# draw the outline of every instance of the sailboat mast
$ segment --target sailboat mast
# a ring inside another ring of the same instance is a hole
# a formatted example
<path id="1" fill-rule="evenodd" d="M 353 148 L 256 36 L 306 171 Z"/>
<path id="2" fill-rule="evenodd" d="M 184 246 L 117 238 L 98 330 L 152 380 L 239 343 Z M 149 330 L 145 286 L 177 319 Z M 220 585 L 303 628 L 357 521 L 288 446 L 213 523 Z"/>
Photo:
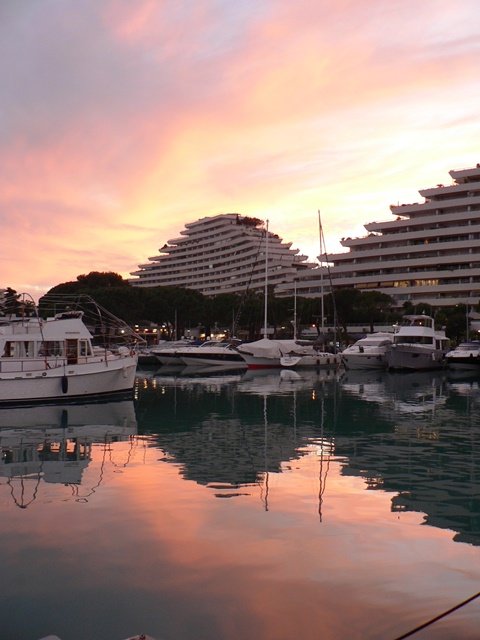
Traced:
<path id="1" fill-rule="evenodd" d="M 323 230 L 322 226 L 320 210 L 318 210 L 319 234 L 319 238 L 320 252 L 319 256 L 320 272 L 320 282 L 321 304 L 321 332 L 323 337 L 324 331 L 325 318 L 324 307 L 324 293 L 323 270 L 323 261 L 322 257 L 323 253 Z"/>
<path id="2" fill-rule="evenodd" d="M 265 235 L 265 280 L 264 303 L 264 322 L 263 337 L 267 339 L 267 322 L 268 300 L 268 230 L 269 222 L 270 221 L 266 220 Z"/>
<path id="3" fill-rule="evenodd" d="M 294 329 L 293 337 L 296 342 L 297 338 L 297 281 L 295 277 L 294 280 L 294 317 L 293 321 Z"/>

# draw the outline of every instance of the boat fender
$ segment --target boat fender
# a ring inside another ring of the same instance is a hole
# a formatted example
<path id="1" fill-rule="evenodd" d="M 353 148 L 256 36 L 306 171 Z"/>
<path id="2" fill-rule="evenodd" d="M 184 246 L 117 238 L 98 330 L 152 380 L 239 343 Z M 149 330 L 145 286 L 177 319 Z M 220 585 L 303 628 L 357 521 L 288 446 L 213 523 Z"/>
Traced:
<path id="1" fill-rule="evenodd" d="M 44 376 L 44 377 L 48 374 L 46 372 L 42 372 L 42 376 Z"/>
<path id="2" fill-rule="evenodd" d="M 126 378 L 127 378 L 128 374 L 127 368 L 125 367 L 124 366 L 122 371 L 123 373 L 123 377 Z"/>
<path id="3" fill-rule="evenodd" d="M 68 392 L 68 377 L 65 375 L 63 375 L 61 381 L 61 385 L 62 391 L 64 394 Z"/>

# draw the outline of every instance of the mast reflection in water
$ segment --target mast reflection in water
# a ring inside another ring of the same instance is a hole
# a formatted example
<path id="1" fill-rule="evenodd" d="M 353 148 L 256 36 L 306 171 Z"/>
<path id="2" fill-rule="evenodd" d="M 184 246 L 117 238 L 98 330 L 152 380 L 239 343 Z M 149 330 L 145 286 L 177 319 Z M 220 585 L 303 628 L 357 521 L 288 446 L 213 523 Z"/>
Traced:
<path id="1" fill-rule="evenodd" d="M 476 377 L 455 379 L 449 373 L 393 374 L 378 372 L 185 370 L 164 368 L 138 371 L 134 400 L 113 403 L 0 411 L 0 442 L 2 449 L 0 498 L 4 515 L 0 528 L 3 576 L 11 591 L 1 609 L 5 623 L 2 638 L 38 638 L 54 632 L 63 640 L 92 638 L 120 640 L 141 631 L 159 639 L 315 639 L 395 638 L 477 592 L 480 579 L 479 429 L 480 384 Z M 423 638 L 474 638 L 478 625 L 480 606 L 477 600 L 423 632 Z"/>

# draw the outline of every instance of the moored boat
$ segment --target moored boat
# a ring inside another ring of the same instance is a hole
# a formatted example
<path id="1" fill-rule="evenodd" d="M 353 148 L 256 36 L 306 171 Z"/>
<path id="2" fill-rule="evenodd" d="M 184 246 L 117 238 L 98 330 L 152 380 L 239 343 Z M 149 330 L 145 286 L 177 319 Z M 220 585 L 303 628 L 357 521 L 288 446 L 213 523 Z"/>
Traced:
<path id="1" fill-rule="evenodd" d="M 341 355 L 346 369 L 384 369 L 387 365 L 387 360 L 386 355 L 389 348 L 393 341 L 393 333 L 381 332 L 376 332 L 363 337 L 344 349 Z"/>
<path id="2" fill-rule="evenodd" d="M 394 339 L 387 352 L 387 368 L 394 370 L 418 370 L 439 369 L 445 366 L 445 356 L 449 348 L 449 341 L 443 330 L 435 330 L 433 317 L 423 315 L 408 315 L 404 316 L 402 324 L 394 334 Z"/>
<path id="3" fill-rule="evenodd" d="M 480 341 L 476 340 L 461 342 L 456 348 L 446 353 L 445 357 L 448 367 L 453 369 L 480 370 Z"/>
<path id="4" fill-rule="evenodd" d="M 291 339 L 273 339 L 263 338 L 254 342 L 241 344 L 237 348 L 244 358 L 249 369 L 274 368 L 285 367 L 308 366 L 312 367 L 319 366 L 337 366 L 340 361 L 339 355 L 323 352 L 319 352 L 314 344 L 310 342 Z"/>
<path id="5" fill-rule="evenodd" d="M 13 317 L 2 319 L 0 326 L 0 403 L 24 403 L 60 401 L 115 394 L 132 391 L 137 365 L 135 346 L 138 339 L 129 327 L 85 295 L 81 297 L 69 309 L 44 319 L 38 315 L 34 317 Z M 93 333 L 85 325 L 88 317 Z"/>
<path id="6" fill-rule="evenodd" d="M 152 347 L 151 354 L 155 356 L 158 362 L 163 365 L 173 365 L 184 366 L 184 362 L 180 359 L 179 350 L 184 348 L 193 346 L 192 340 L 182 339 L 177 341 L 167 342 L 158 346 Z"/>
<path id="7" fill-rule="evenodd" d="M 281 356 L 280 361 L 281 366 L 295 369 L 296 368 L 303 368 L 307 367 L 312 368 L 337 367 L 341 365 L 341 355 L 314 349 L 313 353 L 305 354 L 298 354 L 294 351 L 286 355 Z"/>
<path id="8" fill-rule="evenodd" d="M 239 369 L 248 367 L 243 355 L 237 349 L 235 344 L 225 341 L 208 341 L 198 346 L 179 349 L 177 353 L 179 357 L 185 365 L 192 366 L 217 366 L 230 367 L 234 366 Z"/>
<path id="9" fill-rule="evenodd" d="M 153 349 L 158 349 L 160 345 L 158 344 L 142 347 L 138 351 L 138 365 L 158 365 L 159 361 Z"/>

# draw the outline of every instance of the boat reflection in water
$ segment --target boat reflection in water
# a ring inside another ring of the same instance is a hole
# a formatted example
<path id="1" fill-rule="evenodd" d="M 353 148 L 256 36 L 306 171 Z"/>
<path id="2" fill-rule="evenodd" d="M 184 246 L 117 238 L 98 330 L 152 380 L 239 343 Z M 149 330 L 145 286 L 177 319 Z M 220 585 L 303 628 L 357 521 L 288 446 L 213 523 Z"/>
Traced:
<path id="1" fill-rule="evenodd" d="M 26 508 L 38 495 L 41 483 L 59 483 L 72 487 L 72 494 L 78 498 L 80 494 L 75 487 L 81 486 L 83 473 L 91 461 L 93 445 L 102 443 L 105 447 L 114 442 L 129 440 L 138 432 L 133 401 L 127 400 L 107 403 L 73 404 L 66 406 L 45 405 L 33 407 L 0 408 L 0 477 L 5 478 L 11 490 L 11 495 L 18 507 Z"/>
<path id="2" fill-rule="evenodd" d="M 137 370 L 133 403 L 60 408 L 47 415 L 0 412 L 3 459 L 0 498 L 5 514 L 0 523 L 2 578 L 9 588 L 2 607 L 2 639 L 40 638 L 53 630 L 61 639 L 124 638 L 140 631 L 159 639 L 196 640 L 201 638 L 303 640 L 382 640 L 396 638 L 478 592 L 480 529 L 480 435 L 478 378 L 451 377 L 448 371 L 414 373 L 299 371 L 166 371 Z M 424 637 L 465 639 L 477 637 L 480 600 L 435 625 Z"/>
<path id="3" fill-rule="evenodd" d="M 478 479 L 480 475 L 480 422 L 477 417 L 480 399 L 478 378 L 453 376 L 448 372 L 425 372 L 376 375 L 358 372 L 348 372 L 342 383 L 343 392 L 356 401 L 357 408 L 375 405 L 375 413 L 370 416 L 368 424 L 377 426 L 374 430 L 368 428 L 354 438 L 347 432 L 344 437 L 336 439 L 336 453 L 348 458 L 348 472 L 365 476 L 369 488 L 392 492 L 392 512 L 418 512 L 423 514 L 423 523 L 454 532 L 454 540 L 480 545 L 480 504 L 478 500 Z"/>
<path id="4" fill-rule="evenodd" d="M 471 503 L 480 475 L 480 422 L 475 418 L 480 396 L 477 377 L 457 379 L 448 372 L 423 372 L 397 373 L 382 371 L 278 371 L 261 370 L 210 375 L 199 370 L 196 375 L 155 376 L 147 382 L 139 400 L 147 402 L 155 384 L 162 386 L 162 395 L 156 397 L 162 404 L 162 421 L 151 425 L 145 412 L 145 429 L 154 433 L 159 447 L 181 466 L 185 477 L 207 486 L 223 487 L 228 492 L 261 482 L 267 472 L 282 473 L 292 461 L 312 452 L 325 452 L 339 460 L 342 474 L 364 477 L 367 489 L 392 492 L 391 510 L 423 512 L 425 524 L 454 530 L 454 539 L 480 544 L 480 510 Z"/>

